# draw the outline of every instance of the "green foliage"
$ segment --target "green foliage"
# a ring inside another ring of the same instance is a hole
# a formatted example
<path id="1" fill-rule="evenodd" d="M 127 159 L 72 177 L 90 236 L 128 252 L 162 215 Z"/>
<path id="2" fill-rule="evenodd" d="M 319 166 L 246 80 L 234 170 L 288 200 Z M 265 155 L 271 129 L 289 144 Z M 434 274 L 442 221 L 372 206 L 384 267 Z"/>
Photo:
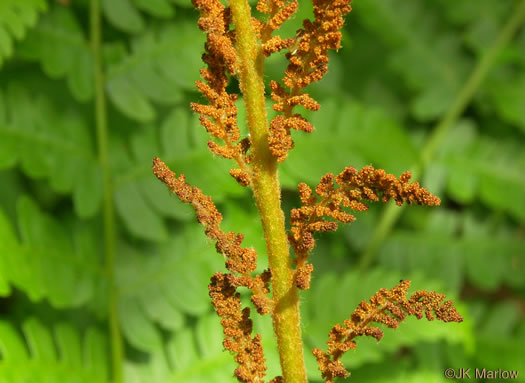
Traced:
<path id="1" fill-rule="evenodd" d="M 223 268 L 220 256 L 216 255 L 203 236 L 199 227 L 189 227 L 170 234 L 172 238 L 167 243 L 155 247 L 151 247 L 146 251 L 152 255 L 148 258 L 143 257 L 143 252 L 138 251 L 129 245 L 123 245 L 121 250 L 124 255 L 120 258 L 117 277 L 122 300 L 122 319 L 125 333 L 129 334 L 131 343 L 134 336 L 140 337 L 139 331 L 126 331 L 130 316 L 127 311 L 142 308 L 142 312 L 134 311 L 140 316 L 156 322 L 167 329 L 176 330 L 183 326 L 185 320 L 183 314 L 198 316 L 203 315 L 210 311 L 207 287 L 210 276 L 217 270 Z M 180 272 L 178 279 L 172 277 Z"/>
<path id="2" fill-rule="evenodd" d="M 102 0 L 104 89 L 108 100 L 109 164 L 102 165 L 93 110 L 95 101 L 94 58 L 89 39 L 89 1 L 56 2 L 4 0 L 0 2 L 0 297 L 0 382 L 111 382 L 110 334 L 106 333 L 112 287 L 118 291 L 119 328 L 125 340 L 125 382 L 232 382 L 232 357 L 223 351 L 220 321 L 212 311 L 207 290 L 210 275 L 223 269 L 224 261 L 196 224 L 192 209 L 172 197 L 151 173 L 151 158 L 157 156 L 213 198 L 224 216 L 223 229 L 245 233 L 245 244 L 258 249 L 261 270 L 266 267 L 265 246 L 252 196 L 227 174 L 232 164 L 209 153 L 206 133 L 189 109 L 189 102 L 202 100 L 193 85 L 199 74 L 204 37 L 195 24 L 197 15 L 188 1 Z M 392 287 L 400 279 L 411 279 L 414 289 L 438 290 L 453 295 L 467 321 L 456 327 L 409 321 L 396 330 L 386 331 L 381 344 L 362 338 L 344 361 L 359 382 L 442 382 L 444 368 L 476 366 L 522 370 L 525 338 L 523 307 L 525 279 L 525 107 L 525 33 L 523 29 L 504 49 L 466 109 L 438 143 L 436 152 L 421 169 L 421 182 L 442 199 L 441 207 L 433 209 L 412 208 L 404 210 L 394 228 L 377 244 L 369 269 L 358 268 L 383 218 L 376 206 L 336 233 L 320 234 L 312 261 L 315 267 L 311 290 L 301 294 L 309 381 L 320 381 L 311 348 L 324 347 L 330 327 L 348 317 L 358 302 L 371 296 L 380 287 Z M 280 170 L 285 210 L 298 205 L 296 184 L 304 181 L 314 187 L 324 173 L 372 164 L 397 175 L 420 166 L 425 145 L 472 72 L 511 16 L 513 1 L 468 0 L 424 2 L 356 1 L 345 26 L 342 50 L 331 56 L 328 77 L 311 89 L 322 110 L 307 116 L 316 128 L 312 134 L 293 132 L 295 147 Z M 109 190 L 114 207 L 116 263 L 114 276 L 109 275 L 104 252 L 104 193 Z M 270 378 L 280 373 L 269 317 L 256 319 L 255 330 L 262 332 Z M 285 65 L 281 55 L 274 57 L 268 67 L 266 79 L 280 79 Z M 290 38 L 303 16 L 312 13 L 311 5 L 301 3 L 301 12 L 283 32 Z M 110 169 L 110 185 L 104 182 L 104 171 Z M 239 110 L 241 129 L 245 118 Z"/>
<path id="3" fill-rule="evenodd" d="M 74 97 L 80 101 L 88 101 L 93 95 L 93 61 L 89 45 L 82 27 L 73 12 L 63 7 L 56 7 L 41 18 L 36 26 L 22 43 L 19 49 L 20 55 L 30 60 L 37 60 L 41 65 L 43 72 L 51 78 L 67 78 L 68 85 Z"/>
<path id="4" fill-rule="evenodd" d="M 0 110 L 4 111 L 0 116 L 0 168 L 10 168 L 19 163 L 22 170 L 27 176 L 34 178 L 45 178 L 49 180 L 49 184 L 56 192 L 72 194 L 76 214 L 83 218 L 95 215 L 100 207 L 102 195 L 102 179 L 101 170 L 96 158 L 90 133 L 81 115 L 71 105 L 71 110 L 61 110 L 43 95 L 31 95 L 27 89 L 19 85 L 11 84 L 0 95 Z"/>
<path id="5" fill-rule="evenodd" d="M 35 318 L 29 318 L 21 324 L 22 337 L 17 327 L 5 320 L 0 321 L 0 352 L 2 356 L 0 363 L 2 381 L 17 383 L 28 382 L 96 382 L 104 383 L 109 382 L 108 353 L 108 347 L 104 334 L 94 328 L 90 328 L 82 334 L 68 323 L 56 323 L 51 331 Z"/>
<path id="6" fill-rule="evenodd" d="M 75 307 L 86 303 L 92 298 L 95 287 L 102 274 L 98 264 L 96 242 L 96 237 L 91 227 L 80 222 L 74 222 L 73 230 L 68 229 L 66 225 L 61 225 L 59 220 L 43 213 L 31 198 L 23 196 L 17 200 L 17 216 L 20 239 L 19 239 L 5 214 L 0 209 L 0 233 L 3 239 L 0 248 L 2 252 L 2 277 L 4 281 L 2 295 L 9 295 L 10 290 L 8 282 L 17 288 L 25 292 L 31 300 L 38 301 L 47 298 L 51 304 L 59 308 L 68 307 Z"/>
<path id="7" fill-rule="evenodd" d="M 525 365 L 522 359 L 519 358 L 515 352 L 520 352 L 524 350 L 525 330 L 519 310 L 513 302 L 508 300 L 503 300 L 490 307 L 483 307 L 484 313 L 487 317 L 481 326 L 479 340 L 480 346 L 487 350 L 485 353 L 477 353 L 476 358 L 480 365 L 485 365 L 489 368 L 495 369 L 497 364 L 500 368 L 511 369 L 522 369 Z M 509 342 L 508 346 L 505 342 Z"/>
<path id="8" fill-rule="evenodd" d="M 23 2 L 15 0 L 4 0 L 0 5 L 0 68 L 3 62 L 13 54 L 13 39 L 22 40 L 26 37 L 26 33 L 28 29 L 33 27 L 38 19 L 39 13 L 47 10 L 47 4 L 46 0 L 28 0 Z"/>
<path id="9" fill-rule="evenodd" d="M 203 42 L 202 34 L 190 23 L 184 22 L 177 26 L 168 25 L 146 31 L 131 42 L 132 53 L 126 55 L 124 46 L 118 45 L 111 47 L 112 55 L 121 56 L 119 60 L 110 65 L 108 72 L 108 93 L 112 101 L 119 110 L 129 118 L 142 122 L 149 122 L 155 119 L 156 113 L 151 101 L 169 105 L 182 101 L 182 90 L 193 90 L 194 81 L 198 79 L 198 71 L 191 70 L 200 66 L 200 52 Z"/>
<path id="10" fill-rule="evenodd" d="M 380 256 L 385 264 L 403 270 L 422 270 L 440 277 L 449 286 L 459 288 L 469 280 L 484 289 L 494 289 L 501 285 L 510 285 L 518 288 L 523 287 L 524 282 L 520 270 L 515 264 L 517 257 L 523 251 L 524 241 L 513 237 L 505 227 L 494 230 L 495 219 L 479 222 L 469 216 L 437 214 L 428 218 L 424 229 L 415 239 L 409 231 L 398 230 L 386 241 L 380 252 Z M 425 253 L 425 257 L 420 256 Z"/>
<path id="11" fill-rule="evenodd" d="M 141 364 L 129 364 L 126 369 L 126 380 L 133 383 L 160 382 L 158 383 L 179 382 L 202 383 L 213 381 L 231 381 L 231 372 L 235 365 L 228 354 L 223 351 L 222 342 L 221 326 L 215 315 L 208 314 L 201 317 L 192 329 L 188 327 L 181 329 L 163 345 L 159 345 L 151 354 L 149 363 Z"/>
<path id="12" fill-rule="evenodd" d="M 400 4 L 394 1 L 376 1 L 359 4 L 360 11 L 358 15 L 371 30 L 381 36 L 385 43 L 394 48 L 393 54 L 389 55 L 387 63 L 394 73 L 401 77 L 406 86 L 414 95 L 410 101 L 410 113 L 417 119 L 425 121 L 438 117 L 449 107 L 462 84 L 462 80 L 465 76 L 470 66 L 465 53 L 461 51 L 458 35 L 451 30 L 445 31 L 440 28 L 439 9 L 436 4 L 416 3 L 406 3 Z M 446 57 L 446 62 L 442 59 Z"/>
<path id="13" fill-rule="evenodd" d="M 168 0 L 103 0 L 102 5 L 104 13 L 109 23 L 116 28 L 124 32 L 135 34 L 142 32 L 145 26 L 145 21 L 140 11 L 143 11 L 153 16 L 166 19 L 171 18 L 174 14 L 174 9 Z"/>
<path id="14" fill-rule="evenodd" d="M 510 137 L 494 139 L 480 133 L 472 121 L 460 121 L 444 143 L 433 170 L 439 172 L 445 169 L 446 189 L 451 197 L 463 204 L 469 204 L 478 199 L 490 207 L 507 212 L 518 220 L 523 220 L 525 216 L 525 181 L 522 176 L 525 171 L 525 155 L 520 145 Z"/>

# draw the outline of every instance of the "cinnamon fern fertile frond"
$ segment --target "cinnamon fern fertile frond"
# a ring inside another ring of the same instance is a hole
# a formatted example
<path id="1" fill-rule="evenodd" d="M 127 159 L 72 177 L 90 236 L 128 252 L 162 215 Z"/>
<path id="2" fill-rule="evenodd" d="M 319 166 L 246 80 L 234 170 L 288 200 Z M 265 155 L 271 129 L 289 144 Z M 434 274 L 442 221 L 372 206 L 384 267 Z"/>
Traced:
<path id="1" fill-rule="evenodd" d="M 286 233 L 277 168 L 287 157 L 294 144 L 290 134 L 291 129 L 313 132 L 314 126 L 294 109 L 298 106 L 316 112 L 321 105 L 303 90 L 309 84 L 319 80 L 327 73 L 328 49 L 339 49 L 344 17 L 351 9 L 349 0 L 313 0 L 314 20 L 304 20 L 294 39 L 272 34 L 298 10 L 297 0 L 259 0 L 257 10 L 265 16 L 263 21 L 253 17 L 247 0 L 231 0 L 228 7 L 218 0 L 193 0 L 194 6 L 200 11 L 199 28 L 206 33 L 205 53 L 202 57 L 208 68 L 200 70 L 203 81 L 197 81 L 196 86 L 208 101 L 208 105 L 192 103 L 191 108 L 200 115 L 200 123 L 215 140 L 207 142 L 209 149 L 215 154 L 236 161 L 238 168 L 230 169 L 230 174 L 242 186 L 251 186 L 262 221 L 270 269 L 259 275 L 252 275 L 256 268 L 257 256 L 255 250 L 241 247 L 244 235 L 220 230 L 221 216 L 213 202 L 198 189 L 187 184 L 183 175 L 177 177 L 158 157 L 153 160 L 153 172 L 181 201 L 192 205 L 208 237 L 216 242 L 217 251 L 225 256 L 228 273 L 214 273 L 209 286 L 209 293 L 224 330 L 224 348 L 234 353 L 238 368 L 233 373 L 240 382 L 262 382 L 266 374 L 265 359 L 260 335 L 253 336 L 249 307 L 243 307 L 237 287 L 245 287 L 252 291 L 251 301 L 260 315 L 271 313 L 283 373 L 270 382 L 303 383 L 307 382 L 301 335 L 298 289 L 309 289 L 313 265 L 307 263 L 307 256 L 315 244 L 313 232 L 337 230 L 338 222 L 350 223 L 356 218 L 342 208 L 360 211 L 368 209 L 364 201 L 395 200 L 398 206 L 405 202 L 431 206 L 439 205 L 440 200 L 417 183 L 409 183 L 410 173 L 406 172 L 398 178 L 379 169 L 368 166 L 359 171 L 349 166 L 336 177 L 331 173 L 324 175 L 314 192 L 305 184 L 299 184 L 302 207 L 291 210 L 291 231 Z M 315 351 L 323 377 L 331 382 L 333 377 L 347 375 L 339 359 L 342 353 L 353 346 L 353 337 L 360 335 L 371 335 L 380 338 L 380 330 L 367 325 L 375 320 L 393 327 L 407 315 L 421 316 L 421 310 L 434 310 L 439 319 L 448 319 L 449 303 L 440 306 L 443 296 L 422 292 L 406 301 L 405 294 L 409 284 L 405 283 L 389 291 L 383 288 L 368 305 L 363 302 L 347 324 L 332 329 L 328 353 Z M 264 58 L 284 49 L 290 49 L 286 56 L 289 61 L 282 83 L 270 81 L 273 109 L 279 114 L 269 122 L 266 117 L 263 75 Z M 237 95 L 228 93 L 227 88 L 230 76 L 238 76 L 240 89 L 243 93 L 249 132 L 248 138 L 242 140 L 237 119 Z M 296 268 L 292 266 L 289 247 L 294 250 Z M 269 299 L 270 285 L 274 296 Z"/>
<path id="2" fill-rule="evenodd" d="M 313 266 L 307 263 L 307 255 L 315 247 L 314 232 L 329 231 L 335 231 L 338 227 L 338 222 L 349 223 L 356 219 L 353 215 L 343 210 L 343 208 L 358 211 L 365 211 L 369 207 L 361 201 L 378 201 L 387 202 L 393 198 L 399 207 L 405 202 L 409 204 L 414 203 L 421 205 L 436 206 L 440 205 L 440 200 L 425 188 L 421 188 L 418 182 L 409 183 L 411 176 L 409 172 L 405 172 L 398 178 L 391 174 L 387 174 L 383 169 L 375 169 L 371 166 L 367 166 L 359 171 L 352 167 L 347 167 L 336 177 L 331 173 L 324 175 L 315 190 L 316 197 L 308 185 L 302 183 L 298 186 L 303 207 L 292 209 L 290 216 L 290 221 L 292 226 L 289 241 L 296 256 L 296 285 L 301 289 L 308 289 L 310 285 L 310 275 L 313 270 Z"/>
<path id="3" fill-rule="evenodd" d="M 397 328 L 406 317 L 411 315 L 420 320 L 424 315 L 429 321 L 436 319 L 446 322 L 462 322 L 463 318 L 456 310 L 452 301 L 444 301 L 445 295 L 423 290 L 417 291 L 406 299 L 406 295 L 410 286 L 410 281 L 406 280 L 389 290 L 384 288 L 380 289 L 368 302 L 362 301 L 350 316 L 350 319 L 345 320 L 343 325 L 336 324 L 330 332 L 327 352 L 314 348 L 313 353 L 317 360 L 319 368 L 326 383 L 332 383 L 336 377 L 345 377 L 349 376 L 340 359 L 345 352 L 356 348 L 356 343 L 354 339 L 360 336 L 370 336 L 380 341 L 383 336 L 383 331 L 378 327 L 370 325 L 374 323 L 382 324 L 390 328 Z"/>

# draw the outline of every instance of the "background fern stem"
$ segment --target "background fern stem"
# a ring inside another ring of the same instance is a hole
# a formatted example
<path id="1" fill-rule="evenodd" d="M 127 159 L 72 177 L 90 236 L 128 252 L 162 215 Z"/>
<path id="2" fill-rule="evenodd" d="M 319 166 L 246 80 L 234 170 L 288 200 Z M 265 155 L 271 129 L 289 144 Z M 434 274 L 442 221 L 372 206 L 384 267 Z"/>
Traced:
<path id="1" fill-rule="evenodd" d="M 260 45 L 257 41 L 251 22 L 251 12 L 247 0 L 231 0 L 230 4 L 235 25 L 237 50 L 239 59 L 239 72 L 240 86 L 243 93 L 251 139 L 251 148 L 254 157 L 253 164 L 254 169 L 253 186 L 254 197 L 261 217 L 272 276 L 272 286 L 275 308 L 272 314 L 273 325 L 278 344 L 283 378 L 286 383 L 306 383 L 306 379 L 300 323 L 298 292 L 293 281 L 294 276 L 291 264 L 284 217 L 281 207 L 281 193 L 277 170 L 277 162 L 270 152 L 268 142 L 268 122 L 265 106 L 263 75 L 263 66 L 264 58 Z"/>
<path id="2" fill-rule="evenodd" d="M 411 171 L 413 181 L 417 181 L 424 171 L 426 167 L 433 159 L 448 133 L 469 104 L 502 51 L 522 25 L 525 20 L 525 0 L 518 0 L 507 22 L 500 31 L 496 40 L 479 59 L 475 67 L 445 114 L 436 126 L 426 142 L 420 154 L 419 163 L 412 166 Z M 399 207 L 394 204 L 389 204 L 385 210 L 361 259 L 359 266 L 361 272 L 365 271 L 372 262 L 380 245 L 389 234 L 400 216 L 405 206 Z"/>
<path id="3" fill-rule="evenodd" d="M 103 213 L 104 233 L 105 269 L 107 276 L 110 293 L 108 310 L 109 322 L 109 329 L 111 345 L 113 383 L 123 383 L 123 343 L 119 325 L 118 310 L 119 296 L 115 280 L 115 218 L 113 200 L 113 190 L 110 167 L 108 157 L 108 133 L 103 64 L 101 43 L 102 35 L 100 0 L 90 0 L 90 40 L 94 59 L 95 103 L 95 120 L 99 163 L 103 171 L 104 191 Z"/>

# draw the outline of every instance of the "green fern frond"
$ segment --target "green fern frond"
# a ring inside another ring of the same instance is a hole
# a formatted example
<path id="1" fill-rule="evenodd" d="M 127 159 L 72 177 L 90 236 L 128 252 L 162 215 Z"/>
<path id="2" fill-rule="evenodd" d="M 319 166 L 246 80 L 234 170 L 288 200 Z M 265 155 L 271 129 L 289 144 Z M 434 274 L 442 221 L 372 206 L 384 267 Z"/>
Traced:
<path id="1" fill-rule="evenodd" d="M 393 232 L 380 249 L 379 260 L 384 267 L 405 272 L 412 272 L 417 270 L 445 281 L 450 288 L 459 288 L 469 282 L 481 287 L 488 291 L 496 289 L 503 284 L 520 288 L 525 285 L 523 278 L 523 254 L 525 254 L 525 240 L 520 238 L 500 224 L 500 230 L 495 231 L 496 223 L 494 219 L 479 220 L 468 214 L 463 215 L 437 212 L 427 218 L 426 223 L 420 222 L 420 230 L 414 231 L 399 229 Z"/>
<path id="2" fill-rule="evenodd" d="M 125 378 L 134 383 L 173 383 L 177 382 L 192 383 L 207 383 L 211 382 L 222 383 L 232 382 L 232 371 L 235 365 L 227 351 L 222 347 L 222 330 L 219 319 L 214 314 L 201 317 L 194 328 L 187 327 L 173 334 L 164 347 L 153 351 L 150 355 L 150 362 L 146 364 L 128 364 Z"/>
<path id="3" fill-rule="evenodd" d="M 501 119 L 506 122 L 515 126 L 520 129 L 522 133 L 525 133 L 525 109 L 523 106 L 523 96 L 525 93 L 525 74 L 522 72 L 509 70 L 506 68 L 488 79 L 485 88 L 487 94 L 493 102 L 495 110 Z M 515 48 L 520 51 L 519 55 L 524 56 L 521 52 L 522 48 L 518 46 Z M 525 57 L 520 64 L 525 67 Z"/>
<path id="4" fill-rule="evenodd" d="M 452 198 L 461 203 L 467 204 L 472 202 L 477 198 L 490 207 L 503 210 L 518 220 L 525 219 L 525 167 L 525 155 L 520 144 L 514 140 L 503 140 L 480 134 L 476 125 L 470 121 L 460 121 L 454 130 L 450 132 L 444 143 L 436 161 L 431 167 L 427 179 L 442 177 L 446 185 L 446 189 Z M 440 176 L 436 177 L 436 172 L 441 172 Z"/>
<path id="5" fill-rule="evenodd" d="M 407 87 L 415 93 L 412 100 L 411 111 L 412 115 L 421 121 L 431 120 L 440 116 L 450 105 L 461 85 L 465 77 L 469 62 L 468 57 L 461 49 L 461 41 L 458 34 L 451 33 L 449 29 L 443 29 L 443 24 L 439 16 L 439 8 L 432 4 L 413 2 L 400 3 L 392 0 L 362 3 L 359 15 L 368 27 L 375 32 L 390 46 L 394 48 L 388 58 L 388 66 L 403 79 Z M 454 65 L 448 64 L 454 61 Z"/>
<path id="6" fill-rule="evenodd" d="M 90 100 L 93 94 L 93 59 L 89 44 L 85 37 L 85 32 L 71 9 L 63 6 L 54 6 L 50 11 L 42 17 L 36 27 L 29 33 L 27 38 L 19 46 L 17 52 L 24 58 L 39 61 L 45 74 L 51 78 L 66 78 L 69 87 L 76 100 L 84 102 Z"/>
<path id="7" fill-rule="evenodd" d="M 72 231 L 67 231 L 58 220 L 40 211 L 39 207 L 29 198 L 24 196 L 19 198 L 17 204 L 18 226 L 20 234 L 20 240 L 15 233 L 14 229 L 6 215 L 0 209 L 0 255 L 0 262 L 2 266 L 0 270 L 0 280 L 4 280 L 2 292 L 6 295 L 11 291 L 6 285 L 7 282 L 25 292 L 32 301 L 40 301 L 46 297 L 54 307 L 75 307 L 84 304 L 92 299 L 96 288 L 102 278 L 103 274 L 98 265 L 99 261 L 96 255 L 98 251 L 95 233 L 88 226 L 75 223 Z"/>
<path id="8" fill-rule="evenodd" d="M 167 19 L 173 16 L 174 12 L 174 8 L 169 0 L 102 0 L 102 7 L 105 17 L 113 27 L 124 32 L 137 35 L 143 31 L 146 23 L 143 16 L 139 11 L 144 11 L 150 15 L 158 18 Z"/>
<path id="9" fill-rule="evenodd" d="M 116 59 L 109 67 L 107 75 L 107 87 L 110 99 L 120 112 L 130 118 L 142 122 L 150 122 L 156 118 L 156 113 L 151 101 L 162 104 L 173 104 L 182 101 L 182 90 L 193 90 L 194 81 L 198 79 L 198 73 L 193 70 L 199 66 L 199 50 L 204 40 L 202 34 L 190 24 L 181 20 L 177 26 L 165 26 L 155 30 L 151 29 L 132 40 L 132 54 L 126 54 L 123 46 L 112 47 Z"/>
<path id="10" fill-rule="evenodd" d="M 171 233 L 169 241 L 162 245 L 148 246 L 147 251 L 149 256 L 145 257 L 140 250 L 124 245 L 120 248 L 119 266 L 117 270 L 117 280 L 121 297 L 120 313 L 123 331 L 130 343 L 141 349 L 150 350 L 159 343 L 152 329 L 157 324 L 168 330 L 175 331 L 181 328 L 185 321 L 183 313 L 194 316 L 203 315 L 211 310 L 207 286 L 213 272 L 222 268 L 224 261 L 214 253 L 214 247 L 203 238 L 198 227 L 187 225 L 181 232 Z M 143 328 L 137 324 L 142 322 Z"/>
<path id="11" fill-rule="evenodd" d="M 109 383 L 108 350 L 104 335 L 96 329 L 90 327 L 83 336 L 69 324 L 56 324 L 52 330 L 47 328 L 35 318 L 29 318 L 21 324 L 22 335 L 13 324 L 4 320 L 0 320 L 0 380 L 11 383 L 23 383 L 27 382 L 36 383 L 56 382 L 67 383 Z"/>
<path id="12" fill-rule="evenodd" d="M 11 83 L 3 93 L 0 88 L 0 140 L 0 169 L 12 167 L 18 163 L 25 174 L 33 178 L 47 178 L 53 190 L 62 193 L 72 193 L 76 213 L 81 217 L 91 217 L 98 212 L 102 197 L 102 173 L 93 149 L 92 140 L 82 116 L 71 110 L 63 110 L 59 113 L 57 106 L 50 103 L 48 98 L 42 95 L 34 97 L 29 94 L 28 89 Z"/>
<path id="13" fill-rule="evenodd" d="M 20 40 L 24 39 L 27 30 L 36 24 L 39 13 L 47 11 L 47 4 L 46 0 L 2 0 L 0 3 L 0 69 L 4 60 L 10 57 L 13 53 L 13 39 Z"/>

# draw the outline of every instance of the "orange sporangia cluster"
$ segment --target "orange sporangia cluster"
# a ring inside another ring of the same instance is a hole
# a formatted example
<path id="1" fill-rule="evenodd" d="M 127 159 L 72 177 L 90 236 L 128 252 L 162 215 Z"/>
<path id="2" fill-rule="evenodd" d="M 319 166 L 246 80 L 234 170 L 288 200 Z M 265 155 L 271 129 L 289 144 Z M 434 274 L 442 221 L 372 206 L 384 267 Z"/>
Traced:
<path id="1" fill-rule="evenodd" d="M 229 173 L 240 185 L 245 187 L 249 185 L 250 183 L 250 178 L 248 174 L 244 171 L 240 169 L 230 169 Z"/>
<path id="2" fill-rule="evenodd" d="M 293 148 L 293 142 L 290 136 L 290 129 L 294 129 L 309 132 L 313 131 L 313 126 L 298 114 L 293 114 L 293 107 L 300 105 L 309 110 L 315 111 L 319 109 L 319 104 L 307 94 L 300 91 L 311 83 L 319 80 L 327 73 L 328 55 L 328 49 L 339 49 L 342 36 L 340 30 L 344 24 L 344 16 L 352 10 L 348 0 L 313 0 L 314 10 L 314 21 L 304 20 L 302 29 L 298 30 L 295 39 L 290 46 L 291 50 L 286 56 L 290 63 L 283 79 L 284 87 L 276 81 L 271 81 L 272 98 L 275 102 L 273 109 L 284 114 L 284 118 L 271 123 L 269 141 L 270 149 L 280 163 L 287 158 L 288 151 Z M 296 121 L 287 121 L 292 118 Z"/>
<path id="3" fill-rule="evenodd" d="M 191 204 L 196 212 L 198 222 L 204 226 L 206 235 L 211 239 L 216 241 L 216 246 L 217 252 L 224 255 L 226 259 L 226 266 L 230 271 L 243 274 L 255 271 L 257 260 L 257 252 L 252 248 L 244 248 L 240 246 L 245 236 L 232 232 L 224 233 L 220 227 L 223 217 L 209 196 L 204 195 L 198 187 L 192 186 L 186 183 L 185 178 L 183 174 L 177 178 L 174 172 L 169 169 L 164 162 L 157 158 L 153 159 L 153 172 L 157 178 L 165 184 L 182 202 Z"/>
<path id="4" fill-rule="evenodd" d="M 230 9 L 225 7 L 219 0 L 193 0 L 193 4 L 201 12 L 201 17 L 198 22 L 199 28 L 207 33 L 207 39 L 205 45 L 206 52 L 202 57 L 208 68 L 201 70 L 201 76 L 205 81 L 197 81 L 196 85 L 200 92 L 207 98 L 209 105 L 191 103 L 192 110 L 200 114 L 200 122 L 213 137 L 223 141 L 225 145 L 220 145 L 213 141 L 208 142 L 209 149 L 215 154 L 228 159 L 235 159 L 240 168 L 236 170 L 236 175 L 242 172 L 242 176 L 234 178 L 242 185 L 247 186 L 250 182 L 250 172 L 247 166 L 246 152 L 249 146 L 249 140 L 240 140 L 241 136 L 237 123 L 237 108 L 235 104 L 239 96 L 235 94 L 227 94 L 226 89 L 228 82 L 228 75 L 234 75 L 237 70 L 237 55 L 234 46 L 234 33 L 228 29 L 231 22 L 231 14 Z"/>
<path id="5" fill-rule="evenodd" d="M 237 353 L 235 359 L 239 364 L 235 374 L 240 382 L 258 382 L 265 374 L 266 370 L 260 336 L 251 337 L 252 326 L 249 316 L 249 308 L 242 309 L 239 294 L 235 292 L 237 287 L 246 287 L 252 291 L 251 301 L 260 315 L 268 314 L 273 309 L 273 303 L 268 297 L 271 275 L 269 269 L 254 278 L 251 274 L 257 267 L 257 252 L 252 248 L 245 248 L 241 246 L 244 236 L 233 232 L 224 233 L 220 227 L 222 216 L 209 196 L 204 195 L 200 189 L 186 183 L 184 174 L 178 177 L 158 158 L 153 159 L 153 172 L 157 178 L 167 186 L 170 191 L 176 194 L 181 201 L 192 205 L 196 213 L 198 222 L 204 226 L 206 235 L 216 242 L 216 248 L 217 252 L 224 255 L 227 268 L 232 274 L 216 273 L 212 278 L 209 288 L 211 298 L 216 311 L 221 318 L 225 336 L 224 345 L 227 350 Z"/>
<path id="6" fill-rule="evenodd" d="M 289 241 L 296 256 L 296 285 L 302 289 L 309 288 L 311 274 L 313 267 L 307 263 L 307 255 L 315 247 L 314 232 L 329 231 L 336 231 L 339 222 L 348 224 L 356 219 L 353 215 L 342 209 L 347 208 L 357 211 L 367 210 L 368 206 L 362 202 L 363 200 L 388 202 L 391 198 L 395 200 L 397 205 L 416 203 L 420 205 L 435 206 L 440 205 L 440 200 L 425 188 L 421 188 L 418 182 L 409 183 L 411 176 L 409 172 L 404 173 L 397 179 L 393 174 L 388 174 L 382 169 L 375 169 L 371 166 L 367 166 L 358 171 L 352 167 L 347 167 L 336 177 L 331 173 L 325 174 L 315 189 L 315 196 L 311 188 L 303 183 L 298 185 L 302 206 L 292 210 L 290 214 L 291 232 L 289 236 Z M 326 220 L 327 216 L 334 220 Z"/>
<path id="7" fill-rule="evenodd" d="M 400 322 L 410 315 L 416 316 L 419 320 L 425 315 L 430 322 L 436 318 L 444 322 L 462 322 L 463 318 L 455 309 L 452 301 L 444 301 L 446 295 L 420 290 L 415 292 L 408 300 L 406 295 L 410 286 L 410 281 L 401 281 L 398 285 L 389 290 L 384 288 L 380 289 L 375 295 L 371 297 L 369 303 L 363 300 L 351 315 L 349 320 L 345 320 L 343 325 L 338 324 L 333 327 L 329 335 L 330 339 L 327 343 L 328 347 L 327 353 L 319 349 L 314 349 L 313 353 L 316 358 L 323 377 L 327 383 L 332 383 L 336 377 L 345 377 L 349 375 L 340 359 L 346 351 L 355 349 L 356 345 L 355 338 L 362 335 L 373 337 L 379 341 L 383 336 L 383 332 L 377 327 L 369 325 L 374 322 L 383 324 L 390 328 L 397 328 Z"/>
<path id="8" fill-rule="evenodd" d="M 236 354 L 235 359 L 239 366 L 234 373 L 237 378 L 240 382 L 253 382 L 262 381 L 266 373 L 265 359 L 261 342 L 261 336 L 258 334 L 252 338 L 252 321 L 250 318 L 250 309 L 246 308 L 242 309 L 240 298 L 240 294 L 236 292 L 237 284 L 233 275 L 220 273 L 218 272 L 211 278 L 211 282 L 209 286 L 209 293 L 217 313 L 222 318 L 221 323 L 224 329 L 225 338 L 223 342 L 225 349 Z"/>
<path id="9" fill-rule="evenodd" d="M 268 15 L 266 22 L 258 22 L 257 25 L 256 30 L 258 37 L 261 41 L 262 48 L 264 56 L 267 57 L 274 53 L 290 47 L 294 43 L 294 39 L 291 38 L 283 39 L 278 35 L 272 37 L 272 32 L 279 29 L 281 25 L 295 13 L 299 6 L 298 2 L 294 0 L 286 4 L 284 0 L 259 0 L 256 9 L 260 12 Z"/>

